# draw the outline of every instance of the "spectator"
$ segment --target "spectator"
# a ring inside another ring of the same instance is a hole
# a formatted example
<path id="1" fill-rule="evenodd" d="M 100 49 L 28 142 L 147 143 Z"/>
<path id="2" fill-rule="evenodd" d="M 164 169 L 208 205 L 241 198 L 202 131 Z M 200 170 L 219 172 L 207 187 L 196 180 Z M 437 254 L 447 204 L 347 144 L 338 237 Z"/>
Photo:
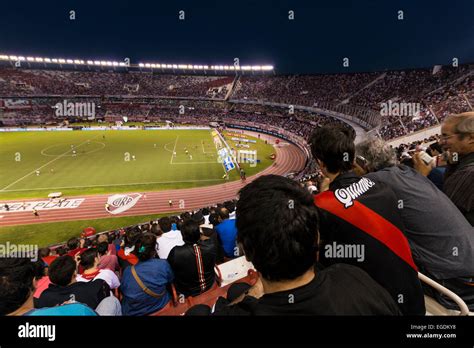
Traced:
<path id="1" fill-rule="evenodd" d="M 349 265 L 341 264 L 334 265 L 322 270 L 316 268 L 318 246 L 318 211 L 314 205 L 312 195 L 290 179 L 274 175 L 260 177 L 240 190 L 240 198 L 237 204 L 237 217 L 238 239 L 247 260 L 253 263 L 260 276 L 260 280 L 244 294 L 234 299 L 232 304 L 224 305 L 226 301 L 220 300 L 216 306 L 215 314 L 222 315 L 399 315 L 400 311 L 390 295 L 361 269 Z"/>
<path id="2" fill-rule="evenodd" d="M 182 229 L 182 233 L 185 244 L 181 246 L 177 246 L 172 249 L 168 257 L 168 261 L 175 275 L 175 280 L 176 290 L 180 293 L 186 296 L 196 296 L 212 287 L 215 282 L 215 273 L 214 268 L 216 264 L 216 249 L 212 239 L 200 240 L 201 235 L 199 225 L 196 221 L 190 219 L 183 222 Z"/>
<path id="3" fill-rule="evenodd" d="M 55 255 L 51 255 L 51 249 L 47 247 L 39 249 L 39 255 L 43 262 L 48 266 L 58 257 Z"/>
<path id="4" fill-rule="evenodd" d="M 237 228 L 236 229 L 235 219 L 230 219 L 229 209 L 223 207 L 218 210 L 219 218 L 219 223 L 216 228 L 216 230 L 222 243 L 226 257 L 230 258 L 234 258 L 239 256 L 239 251 L 236 244 Z"/>
<path id="5" fill-rule="evenodd" d="M 372 180 L 385 183 L 394 191 L 401 205 L 399 210 L 405 227 L 405 234 L 410 244 L 414 260 L 421 272 L 429 276 L 456 293 L 469 305 L 470 309 L 474 310 L 474 243 L 474 229 L 447 196 L 435 187 L 433 183 L 418 173 L 413 169 L 403 165 L 396 165 L 395 153 L 380 139 L 370 139 L 356 145 L 357 154 L 362 156 L 366 159 L 365 170 L 369 173 L 364 176 Z M 456 310 L 458 306 L 435 292 L 438 301 L 446 307 Z"/>
<path id="6" fill-rule="evenodd" d="M 108 245 L 108 254 L 111 255 L 115 255 L 117 254 L 117 250 L 115 246 L 113 244 L 109 244 L 109 238 L 107 234 L 103 233 L 98 235 L 96 241 L 97 241 L 97 245 L 101 243 L 106 242 Z"/>
<path id="7" fill-rule="evenodd" d="M 110 288 L 104 280 L 99 279 L 89 282 L 76 282 L 76 263 L 73 258 L 68 255 L 59 257 L 52 263 L 49 269 L 49 275 L 51 282 L 50 286 L 43 292 L 36 303 L 36 308 L 51 307 L 62 304 L 65 302 L 70 301 L 83 303 L 95 310 L 103 300 L 110 295 Z"/>
<path id="8" fill-rule="evenodd" d="M 404 228 L 395 193 L 384 183 L 357 176 L 352 170 L 355 152 L 353 135 L 338 127 L 322 127 L 314 131 L 311 137 L 311 150 L 323 173 L 330 181 L 329 190 L 315 196 L 315 204 L 321 209 L 321 237 L 324 251 L 321 255 L 321 263 L 328 265 L 341 262 L 351 264 L 363 269 L 389 292 L 394 300 L 398 303 L 402 313 L 412 315 L 425 315 L 423 291 L 418 276 L 418 270 L 413 260 L 409 244 L 404 234 Z M 343 250 L 340 256 L 337 250 Z"/>
<path id="9" fill-rule="evenodd" d="M 474 112 L 467 112 L 456 115 L 452 115 L 446 118 L 442 125 L 441 145 L 448 155 L 449 162 L 447 168 L 444 179 L 443 190 L 446 194 L 460 210 L 473 227 L 474 225 Z M 416 169 L 426 176 L 430 172 L 431 168 L 420 160 L 419 157 L 415 157 Z"/>
<path id="10" fill-rule="evenodd" d="M 22 258 L 0 258 L 0 316 L 8 315 L 12 316 L 33 315 L 54 315 L 58 316 L 71 315 L 77 316 L 88 315 L 97 315 L 94 311 L 85 305 L 80 303 L 67 304 L 49 308 L 34 309 L 34 300 L 33 296 L 37 280 L 34 278 L 39 275 L 35 273 L 39 270 L 30 259 Z"/>
<path id="11" fill-rule="evenodd" d="M 67 255 L 71 256 L 73 258 L 78 254 L 82 253 L 82 252 L 87 249 L 83 246 L 85 246 L 85 241 L 84 239 L 80 239 L 73 237 L 67 241 L 67 245 L 68 249 Z"/>
<path id="12" fill-rule="evenodd" d="M 117 256 L 115 255 L 110 254 L 110 249 L 109 247 L 113 244 L 109 244 L 106 242 L 102 242 L 97 245 L 97 251 L 99 255 L 99 263 L 97 267 L 100 269 L 108 269 L 114 272 L 118 272 L 120 269 Z"/>
<path id="13" fill-rule="evenodd" d="M 128 228 L 125 233 L 125 237 L 123 241 L 120 249 L 117 253 L 117 255 L 120 267 L 123 269 L 131 265 L 134 265 L 138 263 L 138 259 L 134 252 L 136 242 L 138 238 L 141 234 L 141 232 L 138 228 L 134 227 L 132 228 Z"/>
<path id="14" fill-rule="evenodd" d="M 172 230 L 172 226 L 170 218 L 166 217 L 161 217 L 158 222 L 162 233 L 157 236 L 157 252 L 160 259 L 167 259 L 170 252 L 175 246 L 180 246 L 184 244 L 183 238 L 180 230 Z"/>
<path id="15" fill-rule="evenodd" d="M 150 233 L 146 233 L 139 236 L 135 246 L 134 253 L 138 256 L 139 261 L 136 265 L 126 268 L 123 274 L 122 279 L 121 290 L 123 294 L 122 306 L 124 315 L 137 316 L 151 314 L 161 309 L 170 302 L 171 297 L 166 287 L 173 281 L 174 277 L 173 272 L 169 264 L 166 260 L 157 259 L 155 247 L 156 243 L 156 236 Z"/>
<path id="16" fill-rule="evenodd" d="M 211 240 L 214 245 L 215 249 L 216 257 L 216 263 L 218 264 L 224 262 L 224 251 L 219 237 L 213 225 L 205 223 L 205 216 L 199 211 L 192 216 L 192 220 L 199 224 L 201 234 L 200 238 L 202 241 Z"/>
<path id="17" fill-rule="evenodd" d="M 107 283 L 111 289 L 115 289 L 120 286 L 120 282 L 116 274 L 112 270 L 106 269 L 99 269 L 98 267 L 100 259 L 97 249 L 92 248 L 85 251 L 79 256 L 80 264 L 84 270 L 82 274 L 77 275 L 76 280 L 79 282 L 89 282 L 97 279 L 101 279 L 107 282 Z"/>

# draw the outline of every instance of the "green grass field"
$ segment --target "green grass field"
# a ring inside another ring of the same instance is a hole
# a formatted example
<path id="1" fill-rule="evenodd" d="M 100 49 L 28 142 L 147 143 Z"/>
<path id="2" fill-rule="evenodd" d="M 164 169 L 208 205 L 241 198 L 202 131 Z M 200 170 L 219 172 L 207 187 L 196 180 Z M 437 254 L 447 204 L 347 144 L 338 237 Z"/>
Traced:
<path id="1" fill-rule="evenodd" d="M 222 183 L 224 171 L 222 164 L 217 162 L 217 151 L 212 139 L 211 130 L 132 130 L 134 131 L 106 130 L 108 131 L 30 132 L 20 132 L 0 133 L 0 199 L 8 199 L 46 197 L 50 192 L 61 191 L 66 196 L 90 194 L 159 190 L 213 185 Z M 269 157 L 274 148 L 257 139 L 257 144 L 251 144 L 251 150 L 256 150 L 260 162 L 255 168 L 248 164 L 241 165 L 249 176 L 268 167 L 273 162 Z M 240 179 L 237 171 L 230 171 L 230 180 Z M 40 175 L 36 175 L 35 170 L 40 170 Z M 230 141 L 229 146 L 235 145 Z M 187 148 L 189 155 L 184 152 Z"/>
<path id="2" fill-rule="evenodd" d="M 41 247 L 64 242 L 73 237 L 78 237 L 82 233 L 83 229 L 92 226 L 99 232 L 118 229 L 122 227 L 130 226 L 135 224 L 148 222 L 159 218 L 163 216 L 170 216 L 174 214 L 170 213 L 168 214 L 159 214 L 149 215 L 131 216 L 112 218 L 85 220 L 57 222 L 28 225 L 9 226 L 0 228 L 0 244 L 8 242 L 18 244 L 35 244 Z"/>
<path id="3" fill-rule="evenodd" d="M 0 133 L 0 199 L 9 199 L 46 197 L 50 192 L 61 191 L 65 196 L 136 191 L 140 192 L 213 185 L 223 183 L 224 168 L 217 160 L 217 150 L 214 144 L 210 130 L 144 130 L 122 131 L 106 131 L 22 132 Z M 85 227 L 93 226 L 98 231 L 110 230 L 155 219 L 162 215 L 147 215 L 143 216 L 121 217 L 90 220 L 70 221 L 5 227 L 0 227 L 0 244 L 9 241 L 13 243 L 29 243 L 44 246 L 65 241 L 74 236 L 79 236 Z M 273 162 L 269 157 L 274 151 L 273 147 L 257 139 L 257 144 L 250 144 L 250 150 L 257 150 L 257 158 L 261 161 L 255 168 L 249 164 L 241 164 L 248 176 L 267 168 Z M 233 169 L 230 173 L 230 180 L 240 179 L 238 171 Z M 228 145 L 234 147 L 234 142 L 227 137 Z M 77 153 L 73 157 L 71 144 Z M 41 172 L 38 177 L 35 172 L 37 169 Z M 186 148 L 193 160 L 185 152 Z M 174 149 L 176 156 L 172 156 Z"/>

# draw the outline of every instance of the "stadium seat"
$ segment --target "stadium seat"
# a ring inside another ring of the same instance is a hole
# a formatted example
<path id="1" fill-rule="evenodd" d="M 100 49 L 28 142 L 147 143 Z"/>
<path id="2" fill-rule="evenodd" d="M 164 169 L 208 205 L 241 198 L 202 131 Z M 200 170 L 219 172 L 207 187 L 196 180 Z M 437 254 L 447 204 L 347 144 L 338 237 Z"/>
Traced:
<path id="1" fill-rule="evenodd" d="M 419 279 L 425 284 L 431 287 L 442 294 L 450 299 L 458 305 L 459 311 L 449 309 L 440 304 L 436 300 L 429 296 L 425 295 L 426 315 L 447 316 L 457 315 L 461 316 L 474 315 L 474 313 L 470 312 L 468 307 L 464 301 L 457 295 L 453 292 L 422 273 L 418 273 Z"/>

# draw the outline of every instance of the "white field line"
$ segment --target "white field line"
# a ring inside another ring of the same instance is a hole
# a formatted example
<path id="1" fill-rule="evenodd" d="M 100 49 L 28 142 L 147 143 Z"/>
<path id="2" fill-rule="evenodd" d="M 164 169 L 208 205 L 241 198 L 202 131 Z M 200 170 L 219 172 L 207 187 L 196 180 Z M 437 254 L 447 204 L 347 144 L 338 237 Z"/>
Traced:
<path id="1" fill-rule="evenodd" d="M 61 158 L 65 156 L 74 149 L 70 149 L 64 153 L 59 155 L 55 158 L 40 167 L 35 169 L 29 173 L 20 178 L 8 185 L 1 189 L 0 191 L 6 191 L 6 189 L 12 186 L 21 181 L 27 177 L 35 173 L 36 171 L 41 169 Z M 96 137 L 94 137 L 94 138 L 86 140 L 77 146 L 73 147 L 76 149 L 81 146 L 85 144 Z"/>
<path id="2" fill-rule="evenodd" d="M 176 138 L 175 144 L 171 156 L 170 164 L 174 164 L 172 163 L 173 161 L 173 157 L 176 150 L 177 142 L 178 142 L 179 134 Z"/>
<path id="3" fill-rule="evenodd" d="M 7 190 L 3 192 L 11 192 L 28 191 L 41 190 L 64 189 L 88 188 L 93 187 L 110 187 L 119 186 L 138 185 L 161 184 L 173 184 L 177 183 L 200 182 L 204 182 L 221 181 L 220 177 L 215 179 L 204 179 L 192 180 L 170 181 L 160 181 L 152 182 L 130 183 L 117 184 L 99 185 L 92 185 L 76 186 L 54 187 L 49 187 L 31 188 L 25 189 Z"/>

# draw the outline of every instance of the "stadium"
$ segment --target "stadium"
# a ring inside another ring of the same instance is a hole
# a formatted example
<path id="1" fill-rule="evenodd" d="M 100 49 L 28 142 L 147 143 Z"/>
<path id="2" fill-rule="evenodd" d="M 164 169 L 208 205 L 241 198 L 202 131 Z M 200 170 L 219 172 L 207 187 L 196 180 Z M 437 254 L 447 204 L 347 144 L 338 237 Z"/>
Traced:
<path id="1" fill-rule="evenodd" d="M 264 61 L 254 65 L 203 63 L 146 59 L 105 59 L 89 56 L 40 55 L 1 50 L 0 63 L 0 315 L 105 316 L 359 316 L 462 317 L 474 315 L 474 157 L 474 64 L 456 60 L 428 67 L 317 74 L 280 73 L 276 64 Z"/>

